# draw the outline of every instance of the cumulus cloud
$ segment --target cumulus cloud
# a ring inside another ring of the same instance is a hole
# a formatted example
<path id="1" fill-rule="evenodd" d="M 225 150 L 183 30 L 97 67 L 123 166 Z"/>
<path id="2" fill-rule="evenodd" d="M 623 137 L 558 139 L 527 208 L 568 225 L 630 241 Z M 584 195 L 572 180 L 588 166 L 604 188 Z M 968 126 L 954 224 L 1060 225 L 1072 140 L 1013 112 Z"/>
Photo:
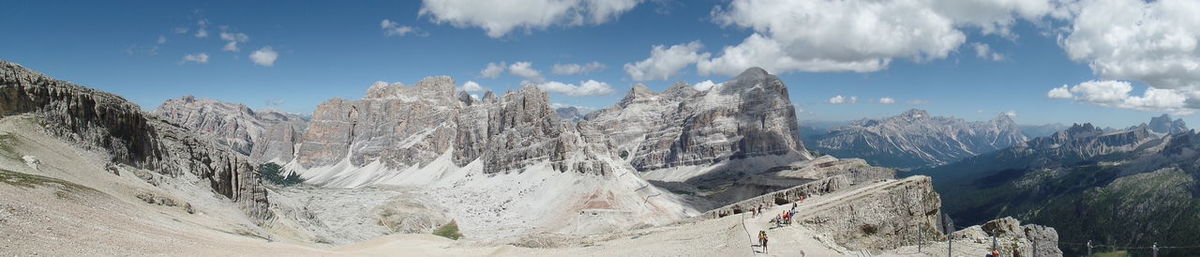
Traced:
<path id="1" fill-rule="evenodd" d="M 710 89 L 713 88 L 719 87 L 723 85 L 723 83 L 716 83 L 711 80 L 707 80 L 699 82 L 693 85 L 694 88 L 700 91 L 705 91 Z"/>
<path id="2" fill-rule="evenodd" d="M 711 55 L 707 53 L 697 53 L 703 46 L 698 40 L 684 44 L 675 45 L 668 47 L 661 45 L 656 45 L 652 47 L 651 56 L 644 60 L 634 63 L 628 63 L 624 65 L 625 72 L 635 80 L 639 81 L 654 80 L 665 80 L 675 75 L 681 70 L 685 68 L 689 65 L 708 58 Z"/>
<path id="3" fill-rule="evenodd" d="M 1160 89 L 1152 87 L 1148 88 L 1139 96 L 1129 94 L 1133 91 L 1133 87 L 1128 81 L 1100 80 L 1092 80 L 1068 88 L 1067 84 L 1047 92 L 1047 97 L 1059 99 L 1073 99 L 1079 102 L 1086 102 L 1105 106 L 1137 110 L 1158 112 L 1160 111 L 1180 113 L 1190 113 L 1194 110 L 1187 107 L 1185 102 L 1188 98 L 1172 89 Z"/>
<path id="4" fill-rule="evenodd" d="M 1060 35 L 1059 45 L 1067 52 L 1069 58 L 1078 62 L 1087 63 L 1097 76 L 1105 80 L 1135 81 L 1142 82 L 1150 87 L 1142 97 L 1151 97 L 1157 100 L 1140 99 L 1134 107 L 1148 105 L 1162 105 L 1164 100 L 1173 103 L 1177 96 L 1185 98 L 1186 108 L 1193 109 L 1200 108 L 1200 31 L 1200 19 L 1196 19 L 1196 13 L 1200 13 L 1200 1 L 1184 0 L 1163 0 L 1146 2 L 1138 0 L 1097 0 L 1082 2 L 1071 26 L 1065 36 Z M 1098 82 L 1083 82 L 1077 87 Z M 1071 92 L 1079 93 L 1072 87 Z"/>
<path id="5" fill-rule="evenodd" d="M 483 29 L 489 37 L 496 38 L 502 37 L 516 29 L 524 29 L 528 31 L 535 29 L 543 29 L 553 26 L 577 26 L 589 24 L 603 24 L 630 10 L 644 0 L 524 0 L 502 1 L 452 0 L 424 0 L 418 15 L 429 15 L 433 23 L 447 23 L 458 28 L 477 27 Z"/>
<path id="6" fill-rule="evenodd" d="M 593 80 L 589 80 L 585 81 L 581 81 L 579 85 L 569 84 L 553 81 L 538 84 L 538 87 L 548 92 L 563 94 L 571 96 L 592 96 L 612 94 L 614 91 L 610 85 L 606 83 Z"/>
<path id="7" fill-rule="evenodd" d="M 273 66 L 278 57 L 278 53 L 271 48 L 271 46 L 265 46 L 249 55 L 250 60 L 257 65 L 268 67 Z"/>
<path id="8" fill-rule="evenodd" d="M 555 64 L 552 69 L 552 73 L 560 75 L 570 75 L 585 74 L 605 69 L 607 67 L 605 65 L 598 62 L 591 62 L 584 64 Z"/>
<path id="9" fill-rule="evenodd" d="M 878 103 L 885 104 L 891 104 L 895 103 L 895 99 L 888 97 L 883 97 L 878 100 Z"/>
<path id="10" fill-rule="evenodd" d="M 384 33 L 385 37 L 395 36 L 402 37 L 410 34 L 418 36 L 424 36 L 424 34 L 419 32 L 419 31 L 416 27 L 400 25 L 399 23 L 394 22 L 387 19 L 381 20 L 380 26 Z"/>
<path id="11" fill-rule="evenodd" d="M 531 62 L 515 62 L 508 66 L 509 73 L 516 76 L 521 77 L 530 81 L 537 82 L 541 82 L 545 80 L 541 75 L 540 71 L 533 68 Z"/>
<path id="12" fill-rule="evenodd" d="M 480 72 L 480 76 L 486 78 L 498 78 L 506 69 L 506 62 L 501 62 L 499 63 L 490 63 Z"/>
<path id="13" fill-rule="evenodd" d="M 231 33 L 223 31 L 218 34 L 220 39 L 227 42 L 225 46 L 221 50 L 235 52 L 240 50 L 238 44 L 248 41 L 249 39 L 248 35 L 241 33 Z"/>
<path id="14" fill-rule="evenodd" d="M 852 104 L 857 103 L 858 98 L 856 97 L 858 96 L 843 97 L 842 95 L 836 95 L 836 96 L 829 99 L 827 103 L 834 104 Z"/>
<path id="15" fill-rule="evenodd" d="M 1052 89 L 1047 93 L 1047 97 L 1053 99 L 1068 99 L 1073 98 L 1073 94 L 1069 90 L 1067 85 L 1062 85 L 1061 87 Z"/>
<path id="16" fill-rule="evenodd" d="M 988 44 L 978 43 L 972 43 L 971 46 L 975 51 L 978 58 L 986 60 L 999 61 L 1003 61 L 1006 57 L 1002 54 L 993 52 Z"/>
<path id="17" fill-rule="evenodd" d="M 983 34 L 992 35 L 1011 36 L 1010 28 L 1020 18 L 1040 23 L 1045 17 L 1060 17 L 1065 9 L 1059 1 L 1045 0 L 999 0 L 859 1 L 821 0 L 805 1 L 735 0 L 726 6 L 713 9 L 712 19 L 721 25 L 752 29 L 753 33 L 738 44 L 724 47 L 718 54 L 700 53 L 694 49 L 690 55 L 709 55 L 694 62 L 700 74 L 736 75 L 750 67 L 758 66 L 776 73 L 801 71 L 816 72 L 837 72 L 841 71 L 868 72 L 886 69 L 894 59 L 905 58 L 920 61 L 944 58 L 964 44 L 966 36 L 962 28 L 978 28 Z M 988 59 L 995 59 L 1003 56 L 989 51 Z"/>
<path id="18" fill-rule="evenodd" d="M 473 81 L 468 81 L 463 84 L 462 90 L 468 92 L 481 92 L 486 91 L 488 90 L 477 83 Z"/>
<path id="19" fill-rule="evenodd" d="M 186 63 L 190 62 L 199 63 L 203 64 L 208 62 L 209 56 L 205 53 L 198 53 L 194 54 L 188 54 L 184 56 L 181 62 L 182 63 Z"/>
<path id="20" fill-rule="evenodd" d="M 167 42 L 167 40 L 165 36 L 161 35 L 159 35 L 156 42 L 159 44 L 163 44 Z"/>

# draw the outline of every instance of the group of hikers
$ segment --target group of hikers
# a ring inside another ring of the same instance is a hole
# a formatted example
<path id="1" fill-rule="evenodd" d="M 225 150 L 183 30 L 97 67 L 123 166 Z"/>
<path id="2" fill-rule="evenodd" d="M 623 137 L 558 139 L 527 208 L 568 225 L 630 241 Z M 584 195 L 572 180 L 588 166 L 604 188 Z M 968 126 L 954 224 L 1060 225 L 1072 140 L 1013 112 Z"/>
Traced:
<path id="1" fill-rule="evenodd" d="M 806 198 L 802 196 L 794 201 L 793 202 L 791 209 L 782 213 L 778 214 L 771 220 L 769 222 L 775 225 L 773 228 L 792 224 L 798 207 L 798 203 L 804 200 Z M 758 234 L 758 243 L 762 250 L 762 253 L 767 253 L 768 237 L 765 230 L 760 230 Z M 750 210 L 752 217 L 757 217 L 764 214 L 764 209 L 767 206 L 761 205 L 758 205 L 750 208 Z"/>

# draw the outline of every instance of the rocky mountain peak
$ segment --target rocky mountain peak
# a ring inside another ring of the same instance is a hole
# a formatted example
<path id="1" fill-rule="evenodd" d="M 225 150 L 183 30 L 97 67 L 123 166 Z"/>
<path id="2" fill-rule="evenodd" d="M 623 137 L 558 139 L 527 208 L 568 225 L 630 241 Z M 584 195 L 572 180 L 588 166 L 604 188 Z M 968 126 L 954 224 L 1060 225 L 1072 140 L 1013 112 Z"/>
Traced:
<path id="1" fill-rule="evenodd" d="M 635 85 L 631 88 L 629 92 L 618 104 L 620 106 L 628 106 L 632 104 L 642 102 L 655 100 L 659 95 L 644 85 L 639 83 Z"/>
<path id="2" fill-rule="evenodd" d="M 747 69 L 732 80 L 725 83 L 720 89 L 720 94 L 744 94 L 749 91 L 760 89 L 769 94 L 783 96 L 786 101 L 788 96 L 786 87 L 779 78 L 768 73 L 763 68 L 753 67 Z"/>
<path id="3" fill-rule="evenodd" d="M 926 119 L 931 117 L 928 113 L 927 111 L 913 108 L 901 114 L 900 117 L 906 118 L 911 120 L 912 119 Z"/>
<path id="4" fill-rule="evenodd" d="M 663 92 L 662 95 L 672 98 L 677 99 L 681 99 L 691 97 L 699 93 L 700 92 L 690 85 L 684 82 L 678 82 Z"/>
<path id="5" fill-rule="evenodd" d="M 1173 134 L 1181 132 L 1187 131 L 1188 129 L 1185 122 L 1181 119 L 1173 119 L 1167 114 L 1163 114 L 1162 116 L 1156 117 L 1151 118 L 1148 128 L 1152 131 L 1158 133 Z"/>
<path id="6" fill-rule="evenodd" d="M 1103 130 L 1095 126 L 1090 123 L 1086 123 L 1080 124 L 1076 123 L 1066 130 L 1061 132 L 1068 136 L 1073 138 L 1094 136 L 1103 133 Z"/>
<path id="7" fill-rule="evenodd" d="M 399 99 L 407 102 L 420 101 L 443 102 L 447 103 L 457 101 L 455 83 L 452 78 L 445 76 L 435 76 L 433 77 L 426 77 L 413 86 L 407 86 L 401 83 L 376 82 L 368 89 L 364 99 Z"/>

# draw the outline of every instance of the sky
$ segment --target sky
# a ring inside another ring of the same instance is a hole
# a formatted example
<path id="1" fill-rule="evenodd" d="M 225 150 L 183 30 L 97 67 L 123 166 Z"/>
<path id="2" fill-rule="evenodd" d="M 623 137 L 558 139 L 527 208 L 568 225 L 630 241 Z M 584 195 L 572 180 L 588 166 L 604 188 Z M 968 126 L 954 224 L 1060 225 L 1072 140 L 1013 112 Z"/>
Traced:
<path id="1" fill-rule="evenodd" d="M 0 11 L 0 57 L 60 79 L 121 95 L 149 110 L 166 100 L 188 95 L 298 113 L 311 113 L 319 103 L 335 97 L 358 100 L 374 82 L 413 84 L 427 76 L 450 75 L 462 89 L 478 95 L 484 90 L 503 92 L 530 84 L 550 92 L 552 103 L 597 109 L 611 106 L 638 82 L 659 91 L 681 81 L 703 88 L 724 82 L 748 67 L 759 66 L 780 77 L 787 86 L 800 120 L 842 121 L 895 115 L 916 107 L 934 114 L 981 121 L 1008 114 L 1021 124 L 1092 122 L 1101 126 L 1128 127 L 1165 113 L 1189 120 L 1200 105 L 1200 18 L 1200 1 L 1178 0 L 939 0 L 785 1 L 763 0 L 522 0 L 500 1 L 450 0 L 398 1 L 102 1 L 6 0 Z"/>

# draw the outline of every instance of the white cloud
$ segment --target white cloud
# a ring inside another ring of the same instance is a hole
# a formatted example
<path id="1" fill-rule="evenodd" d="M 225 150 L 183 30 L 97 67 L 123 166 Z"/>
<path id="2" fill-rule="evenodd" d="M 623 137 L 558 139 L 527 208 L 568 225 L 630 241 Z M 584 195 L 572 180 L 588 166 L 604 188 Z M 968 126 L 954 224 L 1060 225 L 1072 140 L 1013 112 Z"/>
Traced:
<path id="1" fill-rule="evenodd" d="M 1086 102 L 1104 106 L 1145 111 L 1160 112 L 1190 113 L 1195 110 L 1187 106 L 1185 96 L 1171 89 L 1160 89 L 1152 87 L 1147 88 L 1141 96 L 1130 95 L 1134 87 L 1127 81 L 1104 80 L 1100 81 L 1092 80 L 1071 87 L 1067 93 L 1067 85 L 1050 90 L 1047 94 L 1050 98 L 1069 98 L 1079 102 Z"/>
<path id="2" fill-rule="evenodd" d="M 704 46 L 698 40 L 684 44 L 674 45 L 670 47 L 665 47 L 661 45 L 652 46 L 651 57 L 633 64 L 628 63 L 624 65 L 625 72 L 635 80 L 639 81 L 654 80 L 665 80 L 675 75 L 681 70 L 691 64 L 708 58 L 711 54 L 705 53 L 701 54 L 697 52 Z"/>
<path id="3" fill-rule="evenodd" d="M 1006 116 L 1014 118 L 1017 117 L 1017 112 L 1013 110 L 1011 110 L 1001 113 Z"/>
<path id="4" fill-rule="evenodd" d="M 402 37 L 406 35 L 411 34 L 419 36 L 423 36 L 423 33 L 419 33 L 418 29 L 416 27 L 408 26 L 404 26 L 389 20 L 385 19 L 381 21 L 380 26 L 384 33 L 385 37 L 395 36 Z"/>
<path id="5" fill-rule="evenodd" d="M 480 71 L 480 76 L 486 78 L 496 78 L 500 76 L 504 72 L 506 68 L 506 62 L 501 62 L 499 63 L 488 63 L 487 67 Z"/>
<path id="6" fill-rule="evenodd" d="M 1082 2 L 1066 35 L 1060 35 L 1059 43 L 1072 60 L 1089 64 L 1090 68 L 1100 79 L 1138 81 L 1156 90 L 1147 90 L 1143 97 L 1152 97 L 1153 100 L 1143 98 L 1127 105 L 1135 106 L 1173 106 L 1176 96 L 1184 98 L 1187 108 L 1194 109 L 1200 108 L 1200 19 L 1195 18 L 1200 11 L 1200 1 L 1188 0 L 1161 0 L 1157 1 L 1123 0 L 1096 0 Z M 1083 82 L 1078 87 L 1097 82 Z"/>
<path id="7" fill-rule="evenodd" d="M 996 53 L 991 50 L 989 45 L 982 43 L 971 43 L 971 45 L 974 49 L 978 58 L 986 60 L 998 61 L 1002 61 L 1006 58 L 1003 54 Z"/>
<path id="8" fill-rule="evenodd" d="M 459 28 L 474 27 L 482 28 L 491 38 L 499 38 L 518 28 L 528 31 L 556 26 L 578 26 L 588 24 L 603 24 L 640 4 L 644 0 L 520 0 L 498 1 L 456 0 L 424 0 L 418 15 L 429 15 L 434 23 L 447 23 Z"/>
<path id="9" fill-rule="evenodd" d="M 206 38 L 208 37 L 208 33 L 206 29 L 200 28 L 201 29 L 197 29 L 196 33 L 194 35 L 195 37 L 200 38 Z"/>
<path id="10" fill-rule="evenodd" d="M 544 81 L 544 79 L 539 71 L 532 67 L 532 64 L 529 62 L 515 62 L 508 66 L 509 73 L 526 79 L 535 82 L 540 82 Z"/>
<path id="11" fill-rule="evenodd" d="M 269 67 L 273 66 L 278 57 L 278 53 L 269 46 L 267 46 L 253 52 L 249 57 L 252 61 L 254 63 L 257 65 Z"/>
<path id="12" fill-rule="evenodd" d="M 208 33 L 206 29 L 207 23 L 208 25 L 208 20 L 206 19 L 201 19 L 197 20 L 197 26 L 196 33 L 193 35 L 198 38 L 206 38 L 208 37 Z"/>
<path id="13" fill-rule="evenodd" d="M 172 30 L 175 34 L 186 34 L 189 30 L 189 28 L 185 27 L 177 27 Z"/>
<path id="14" fill-rule="evenodd" d="M 468 81 L 463 84 L 462 90 L 468 92 L 481 92 L 486 91 L 488 90 L 477 83 L 473 81 Z"/>
<path id="15" fill-rule="evenodd" d="M 605 65 L 598 62 L 591 62 L 584 64 L 555 64 L 552 69 L 552 73 L 560 75 L 569 75 L 586 74 L 592 72 L 599 71 L 604 69 L 607 67 Z"/>
<path id="16" fill-rule="evenodd" d="M 1068 99 L 1073 98 L 1073 94 L 1069 90 L 1067 85 L 1062 85 L 1061 87 L 1052 89 L 1047 93 L 1047 97 L 1053 99 Z"/>
<path id="17" fill-rule="evenodd" d="M 611 86 L 606 83 L 593 80 L 588 80 L 580 82 L 580 85 L 569 84 L 553 81 L 538 84 L 538 87 L 548 92 L 563 94 L 571 96 L 592 96 L 612 94 L 614 91 Z"/>
<path id="18" fill-rule="evenodd" d="M 714 9 L 712 18 L 721 25 L 753 29 L 754 33 L 736 45 L 724 47 L 718 57 L 699 61 L 696 67 L 701 74 L 717 74 L 733 76 L 752 66 L 758 66 L 777 73 L 800 71 L 817 72 L 843 71 L 870 72 L 886 69 L 895 58 L 907 58 L 917 61 L 945 58 L 966 41 L 965 27 L 978 28 L 984 34 L 1011 35 L 1010 28 L 1018 19 L 1037 21 L 1062 9 L 1056 0 L 998 0 L 856 1 L 826 0 L 796 1 L 753 0 L 734 0 L 726 7 Z"/>
<path id="19" fill-rule="evenodd" d="M 167 40 L 165 36 L 161 35 L 160 34 L 156 41 L 159 44 L 163 44 L 167 42 Z"/>
<path id="20" fill-rule="evenodd" d="M 716 83 L 711 80 L 706 80 L 700 82 L 693 85 L 694 88 L 700 91 L 705 91 L 710 89 L 719 87 L 723 85 L 723 83 Z"/>
<path id="21" fill-rule="evenodd" d="M 843 97 L 842 95 L 836 95 L 836 96 L 829 99 L 827 103 L 834 104 L 852 104 L 857 103 L 858 98 L 856 97 L 858 96 Z"/>
<path id="22" fill-rule="evenodd" d="M 242 43 L 248 41 L 249 37 L 243 33 L 230 33 L 225 31 L 219 32 L 219 38 L 224 41 L 227 41 L 226 45 L 221 50 L 235 52 L 240 50 L 237 43 Z"/>
<path id="23" fill-rule="evenodd" d="M 893 98 L 887 97 L 883 97 L 878 100 L 878 103 L 885 104 L 891 104 L 895 103 L 895 99 Z"/>
<path id="24" fill-rule="evenodd" d="M 194 54 L 188 54 L 184 56 L 181 62 L 182 63 L 186 63 L 190 62 L 199 63 L 203 64 L 208 62 L 209 56 L 205 53 L 198 53 Z"/>

